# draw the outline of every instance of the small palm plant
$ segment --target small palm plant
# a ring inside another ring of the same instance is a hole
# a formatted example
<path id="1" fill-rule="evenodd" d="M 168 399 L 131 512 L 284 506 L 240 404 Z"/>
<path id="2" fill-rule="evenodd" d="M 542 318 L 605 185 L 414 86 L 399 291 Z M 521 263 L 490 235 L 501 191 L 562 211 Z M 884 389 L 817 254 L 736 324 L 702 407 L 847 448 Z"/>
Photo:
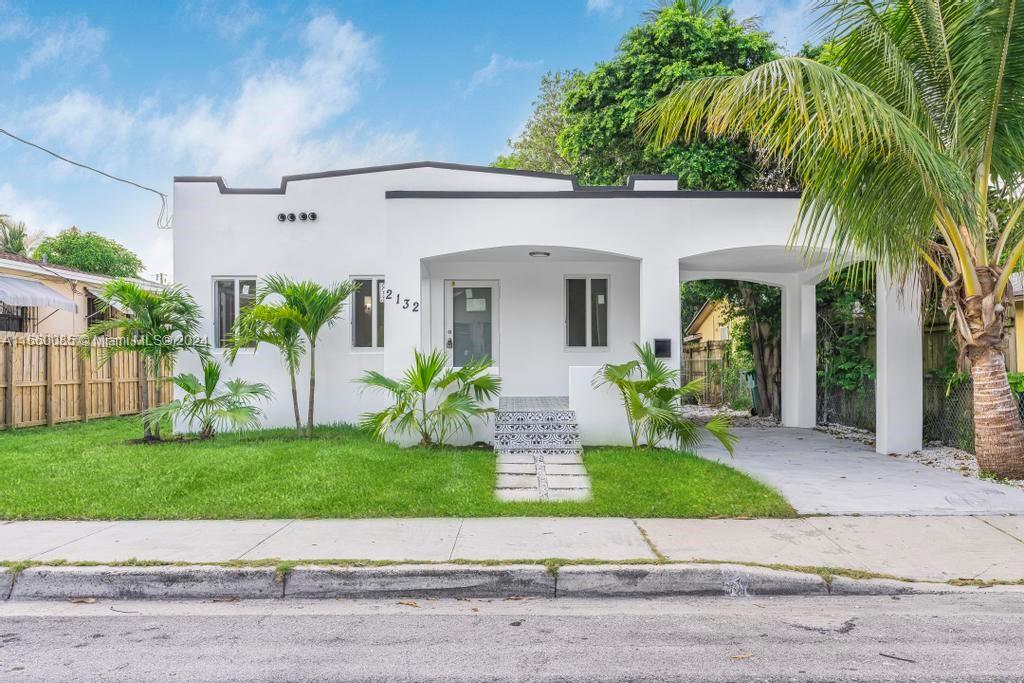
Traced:
<path id="1" fill-rule="evenodd" d="M 184 287 L 177 284 L 154 292 L 126 279 L 115 279 L 105 285 L 99 297 L 101 313 L 116 310 L 127 313 L 96 321 L 86 330 L 86 338 L 90 341 L 114 333 L 118 335 L 117 344 L 102 345 L 99 358 L 100 365 L 108 363 L 116 353 L 136 351 L 141 355 L 140 374 L 140 387 L 147 388 L 150 375 L 157 377 L 155 396 L 158 404 L 162 402 L 162 370 L 172 365 L 178 353 L 182 351 L 194 351 L 206 360 L 209 356 L 208 343 L 199 336 L 201 315 L 199 305 Z M 147 416 L 149 407 L 148 390 L 140 391 L 144 437 L 146 442 L 160 439 L 160 423 L 151 423 Z M 81 348 L 82 357 L 88 357 L 91 349 L 87 344 Z"/>
<path id="2" fill-rule="evenodd" d="M 700 395 L 701 379 L 679 386 L 679 371 L 671 368 L 662 360 L 656 357 L 651 344 L 642 345 L 634 344 L 638 358 L 621 364 L 605 364 L 595 375 L 592 382 L 593 387 L 612 386 L 619 392 L 626 412 L 627 423 L 632 446 L 635 450 L 642 441 L 652 448 L 665 439 L 673 440 L 679 450 L 694 448 L 702 443 L 702 437 L 698 424 L 682 415 L 682 406 L 685 399 Z M 727 415 L 718 415 L 708 421 L 703 427 L 724 446 L 732 454 L 736 438 L 729 430 L 731 422 Z"/>
<path id="3" fill-rule="evenodd" d="M 296 432 L 302 434 L 303 427 L 298 398 L 296 377 L 305 348 L 300 327 L 283 302 L 245 306 L 241 311 L 232 331 L 231 344 L 227 357 L 232 364 L 236 360 L 238 351 L 243 348 L 255 348 L 262 342 L 278 348 L 289 374 Z"/>
<path id="4" fill-rule="evenodd" d="M 316 354 L 317 342 L 322 331 L 335 325 L 356 287 L 354 283 L 346 281 L 325 286 L 311 281 L 296 281 L 281 275 L 270 275 L 261 281 L 254 304 L 258 306 L 270 303 L 278 306 L 276 316 L 292 321 L 305 336 L 309 355 L 309 386 L 306 431 L 307 438 L 312 438 L 314 419 L 314 405 L 316 378 Z"/>
<path id="5" fill-rule="evenodd" d="M 259 427 L 264 412 L 255 403 L 271 398 L 272 393 L 268 386 L 262 383 L 251 383 L 238 379 L 228 380 L 221 385 L 222 368 L 218 362 L 202 360 L 202 378 L 189 373 L 178 374 L 170 381 L 183 392 L 183 397 L 148 410 L 147 417 L 156 424 L 163 420 L 180 418 L 203 439 L 210 439 L 219 431 L 239 431 Z"/>
<path id="6" fill-rule="evenodd" d="M 392 429 L 399 434 L 419 434 L 421 446 L 444 445 L 450 437 L 462 430 L 470 430 L 474 419 L 486 418 L 497 410 L 480 404 L 500 394 L 501 379 L 489 373 L 492 363 L 490 359 L 476 360 L 461 367 L 449 367 L 446 354 L 438 349 L 428 354 L 415 350 L 413 366 L 405 371 L 402 379 L 391 379 L 376 371 L 368 371 L 357 381 L 366 387 L 384 391 L 392 397 L 393 403 L 382 411 L 365 413 L 361 416 L 360 427 L 372 433 L 375 438 L 383 440 Z"/>

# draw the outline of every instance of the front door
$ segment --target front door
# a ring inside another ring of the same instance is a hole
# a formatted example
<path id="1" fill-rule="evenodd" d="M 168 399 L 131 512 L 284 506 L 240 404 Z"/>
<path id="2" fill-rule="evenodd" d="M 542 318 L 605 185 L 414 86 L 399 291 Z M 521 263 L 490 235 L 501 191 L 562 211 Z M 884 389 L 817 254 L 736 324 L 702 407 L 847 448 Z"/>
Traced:
<path id="1" fill-rule="evenodd" d="M 499 295 L 498 282 L 489 280 L 446 280 L 445 285 L 445 348 L 453 366 L 460 367 L 475 359 L 488 358 L 498 365 L 498 321 Z"/>

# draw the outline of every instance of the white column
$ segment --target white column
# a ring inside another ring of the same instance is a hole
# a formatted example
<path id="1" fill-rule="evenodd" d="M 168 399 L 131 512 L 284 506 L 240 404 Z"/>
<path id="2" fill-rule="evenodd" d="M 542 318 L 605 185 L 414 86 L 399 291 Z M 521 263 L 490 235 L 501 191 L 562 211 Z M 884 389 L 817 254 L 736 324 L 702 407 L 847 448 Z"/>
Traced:
<path id="1" fill-rule="evenodd" d="M 887 276 L 879 272 L 877 279 L 876 339 L 876 451 L 883 454 L 911 452 L 922 448 L 923 410 L 923 378 L 922 333 L 919 311 L 920 288 L 916 280 L 905 284 L 901 298 L 898 286 L 892 284 Z"/>
<path id="2" fill-rule="evenodd" d="M 640 310 L 640 344 L 649 343 L 653 346 L 655 339 L 669 339 L 671 358 L 662 358 L 670 367 L 678 368 L 680 363 L 681 320 L 680 315 L 680 283 L 678 259 L 663 257 L 643 258 L 641 265 Z"/>
<path id="3" fill-rule="evenodd" d="M 782 356 L 781 371 L 782 377 L 781 398 L 782 423 L 788 427 L 813 428 L 816 422 L 816 289 L 815 284 L 806 284 L 796 279 L 782 286 Z"/>

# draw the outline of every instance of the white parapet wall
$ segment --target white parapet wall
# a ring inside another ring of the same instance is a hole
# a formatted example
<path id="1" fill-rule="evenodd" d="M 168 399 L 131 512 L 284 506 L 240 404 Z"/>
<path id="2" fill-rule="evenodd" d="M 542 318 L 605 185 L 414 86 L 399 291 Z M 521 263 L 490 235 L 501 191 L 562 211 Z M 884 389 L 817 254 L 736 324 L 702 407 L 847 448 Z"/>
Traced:
<path id="1" fill-rule="evenodd" d="M 581 440 L 584 446 L 611 445 L 629 445 L 630 441 L 627 423 L 621 398 L 614 388 L 607 386 L 596 388 L 592 385 L 593 377 L 599 370 L 600 366 L 570 366 L 569 395 L 570 408 L 576 412 Z"/>

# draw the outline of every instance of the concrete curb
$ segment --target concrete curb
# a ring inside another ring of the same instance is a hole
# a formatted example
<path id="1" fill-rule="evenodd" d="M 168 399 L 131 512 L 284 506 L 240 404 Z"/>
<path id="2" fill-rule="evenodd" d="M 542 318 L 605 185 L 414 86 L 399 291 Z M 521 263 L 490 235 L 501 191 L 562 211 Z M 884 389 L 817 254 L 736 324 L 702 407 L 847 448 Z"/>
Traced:
<path id="1" fill-rule="evenodd" d="M 128 567 L 92 566 L 37 566 L 15 573 L 0 567 L 0 600 L 63 600 L 79 598 L 130 599 L 281 599 L 415 597 L 502 598 L 515 596 L 566 597 L 749 596 L 875 596 L 993 591 L 1024 592 L 1024 586 L 962 587 L 945 584 L 833 577 L 830 584 L 816 574 L 731 564 L 563 565 L 555 576 L 542 565 L 475 565 L 441 564 L 364 567 L 320 565 L 299 565 L 287 572 L 282 583 L 273 567 L 173 566 Z"/>
<path id="2" fill-rule="evenodd" d="M 735 596 L 804 595 L 828 595 L 828 586 L 818 575 L 734 565 L 682 564 L 677 565 L 619 566 L 567 566 L 560 569 L 557 582 L 557 595 L 569 597 L 597 597 L 691 595 Z"/>
<path id="3" fill-rule="evenodd" d="M 543 566 L 533 565 L 471 566 L 467 565 L 400 565 L 379 567 L 297 566 L 285 576 L 284 598 L 376 597 L 428 595 L 442 597 L 555 596 L 555 577 Z"/>
<path id="4" fill-rule="evenodd" d="M 5 568 L 0 568 L 0 600 L 7 600 L 10 596 L 12 590 L 14 577 L 12 570 Z"/>
<path id="5" fill-rule="evenodd" d="M 239 568 L 212 566 L 111 567 L 96 566 L 68 567 L 31 567 L 19 573 L 14 582 L 10 600 L 44 600 L 81 598 L 146 599 L 280 598 L 284 587 L 277 579 L 275 568 Z"/>

